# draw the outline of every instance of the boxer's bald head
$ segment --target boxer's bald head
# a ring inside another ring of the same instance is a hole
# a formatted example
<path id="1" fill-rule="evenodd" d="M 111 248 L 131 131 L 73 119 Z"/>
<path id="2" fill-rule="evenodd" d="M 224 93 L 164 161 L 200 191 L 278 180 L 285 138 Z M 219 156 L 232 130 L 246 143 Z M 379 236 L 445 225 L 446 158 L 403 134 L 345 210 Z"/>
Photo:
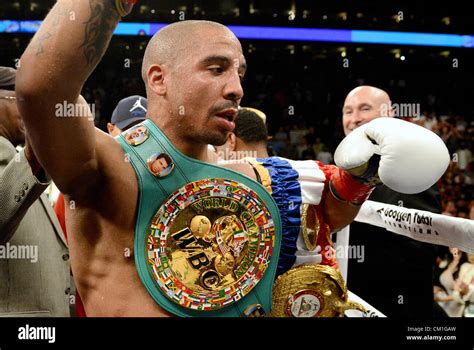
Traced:
<path id="1" fill-rule="evenodd" d="M 171 24 L 163 28 L 154 35 L 150 40 L 145 51 L 142 64 L 142 77 L 148 90 L 148 81 L 147 74 L 150 67 L 155 64 L 162 65 L 163 64 L 174 67 L 179 67 L 193 51 L 193 46 L 197 45 L 199 41 L 210 39 L 205 35 L 217 32 L 224 33 L 229 39 L 234 40 L 240 45 L 240 43 L 233 33 L 225 26 L 217 22 L 196 20 L 190 20 L 186 21 L 182 21 Z"/>
<path id="2" fill-rule="evenodd" d="M 346 135 L 359 126 L 379 117 L 386 117 L 393 116 L 390 98 L 388 94 L 384 90 L 371 86 L 360 86 L 350 91 L 345 100 L 343 108 L 343 123 L 344 131 Z"/>
<path id="3" fill-rule="evenodd" d="M 149 42 L 143 60 L 142 75 L 146 85 L 148 102 L 148 116 L 173 139 L 174 144 L 181 142 L 199 144 L 207 148 L 207 144 L 223 144 L 234 127 L 233 120 L 236 116 L 238 107 L 243 94 L 241 80 L 247 69 L 240 42 L 228 28 L 218 23 L 206 21 L 182 21 L 167 26 L 160 30 Z"/>

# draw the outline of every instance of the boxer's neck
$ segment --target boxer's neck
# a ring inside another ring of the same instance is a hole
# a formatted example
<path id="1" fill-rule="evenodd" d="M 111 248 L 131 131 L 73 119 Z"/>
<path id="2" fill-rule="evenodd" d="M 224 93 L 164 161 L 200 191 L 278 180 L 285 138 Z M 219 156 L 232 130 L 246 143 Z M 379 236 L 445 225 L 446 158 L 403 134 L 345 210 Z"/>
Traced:
<path id="1" fill-rule="evenodd" d="M 150 118 L 160 129 L 166 136 L 177 150 L 189 157 L 200 160 L 204 162 L 209 162 L 208 152 L 208 148 L 207 144 L 193 142 L 185 138 L 182 132 L 178 129 L 174 127 L 175 123 L 167 124 L 164 118 Z"/>
<path id="2" fill-rule="evenodd" d="M 173 137 L 171 132 L 169 136 L 165 133 L 170 140 L 173 145 L 182 153 L 189 157 L 200 160 L 204 162 L 209 162 L 208 151 L 207 144 L 203 144 L 191 143 L 189 141 L 182 138 L 182 135 L 173 135 Z"/>

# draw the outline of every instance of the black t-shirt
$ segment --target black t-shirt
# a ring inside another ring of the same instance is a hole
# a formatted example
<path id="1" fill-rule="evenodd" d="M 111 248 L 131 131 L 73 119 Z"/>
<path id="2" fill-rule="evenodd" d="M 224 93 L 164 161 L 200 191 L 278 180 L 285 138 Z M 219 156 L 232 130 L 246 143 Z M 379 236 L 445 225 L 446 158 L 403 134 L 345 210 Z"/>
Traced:
<path id="1" fill-rule="evenodd" d="M 353 222 L 350 226 L 350 246 L 358 245 L 364 248 L 364 261 L 359 262 L 355 259 L 349 259 L 348 268 L 348 288 L 389 317 L 401 319 L 408 318 L 427 318 L 433 315 L 433 269 L 435 265 L 438 246 L 418 241 L 390 232 L 383 228 L 357 222 Z M 405 195 L 394 191 L 385 186 L 380 186 L 374 190 L 369 199 L 373 201 L 433 212 L 440 213 L 439 191 L 435 186 L 422 193 L 414 195 Z"/>

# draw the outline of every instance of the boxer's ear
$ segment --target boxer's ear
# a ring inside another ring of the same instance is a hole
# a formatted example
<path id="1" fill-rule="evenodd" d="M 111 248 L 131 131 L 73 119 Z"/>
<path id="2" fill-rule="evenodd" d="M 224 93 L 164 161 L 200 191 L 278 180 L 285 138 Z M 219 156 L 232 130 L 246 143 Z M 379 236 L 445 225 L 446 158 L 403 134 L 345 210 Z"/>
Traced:
<path id="1" fill-rule="evenodd" d="M 109 134 L 112 134 L 114 130 L 114 125 L 112 123 L 108 122 L 107 125 L 107 129 Z"/>
<path id="2" fill-rule="evenodd" d="M 234 133 L 230 132 L 232 133 L 229 133 L 228 142 L 230 150 L 231 151 L 233 152 L 236 151 L 237 145 L 237 139 Z"/>
<path id="3" fill-rule="evenodd" d="M 164 76 L 164 67 L 157 64 L 153 64 L 148 68 L 147 75 L 147 80 L 148 88 L 152 91 L 161 96 L 165 95 L 166 91 L 166 88 Z"/>

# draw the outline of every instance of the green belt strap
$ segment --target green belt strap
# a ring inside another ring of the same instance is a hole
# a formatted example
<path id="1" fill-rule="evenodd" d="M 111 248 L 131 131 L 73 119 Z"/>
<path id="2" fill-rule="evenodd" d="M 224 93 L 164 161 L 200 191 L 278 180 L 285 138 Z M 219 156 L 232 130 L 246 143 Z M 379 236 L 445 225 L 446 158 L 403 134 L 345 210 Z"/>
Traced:
<path id="1" fill-rule="evenodd" d="M 134 245 L 135 263 L 142 282 L 149 293 L 160 306 L 169 312 L 178 316 L 221 317 L 242 317 L 244 309 L 253 304 L 260 304 L 267 313 L 271 310 L 271 295 L 272 287 L 276 273 L 281 242 L 281 221 L 277 205 L 272 197 L 261 184 L 234 171 L 210 164 L 188 157 L 177 150 L 159 128 L 151 120 L 147 120 L 142 123 L 148 130 L 149 136 L 147 140 L 140 145 L 132 146 L 127 143 L 123 134 L 117 137 L 136 173 L 139 189 L 139 202 L 136 223 Z M 273 219 L 275 227 L 275 245 L 269 265 L 263 277 L 250 293 L 243 298 L 222 309 L 211 311 L 188 310 L 167 298 L 155 281 L 148 267 L 146 253 L 146 239 L 152 219 L 160 207 L 172 193 L 188 183 L 206 178 L 222 178 L 239 182 L 255 191 L 260 198 L 264 201 Z M 147 159 L 152 155 L 158 153 L 166 153 L 173 159 L 175 167 L 171 174 L 165 177 L 156 177 L 148 170 Z"/>

